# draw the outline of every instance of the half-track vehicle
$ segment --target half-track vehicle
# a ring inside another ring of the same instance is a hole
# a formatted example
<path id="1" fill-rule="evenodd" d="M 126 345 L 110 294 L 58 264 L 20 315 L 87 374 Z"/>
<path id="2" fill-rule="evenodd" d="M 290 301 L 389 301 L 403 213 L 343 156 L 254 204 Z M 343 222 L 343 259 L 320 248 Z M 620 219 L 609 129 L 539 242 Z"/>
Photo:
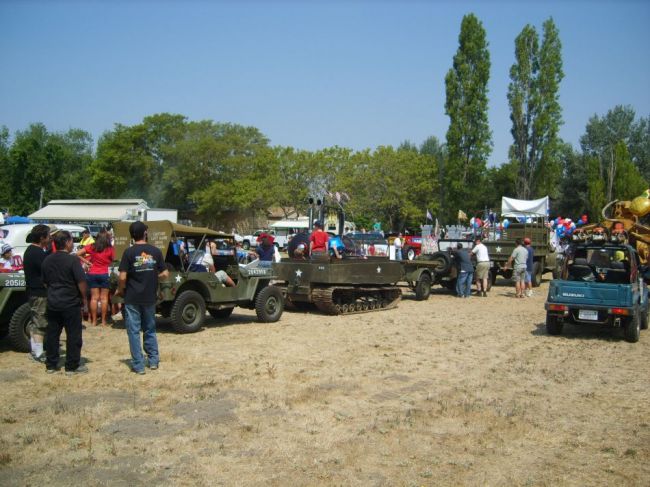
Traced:
<path id="1" fill-rule="evenodd" d="M 549 334 L 554 335 L 562 334 L 564 323 L 579 324 L 593 324 L 621 328 L 627 341 L 636 343 L 639 339 L 640 330 L 648 328 L 649 310 L 647 282 L 647 267 L 641 265 L 639 255 L 633 247 L 626 243 L 617 242 L 617 238 L 609 239 L 604 233 L 600 238 L 592 239 L 571 245 L 567 250 L 563 267 L 559 278 L 551 281 L 545 308 L 547 312 L 546 327 Z"/>
<path id="2" fill-rule="evenodd" d="M 347 314 L 389 309 L 396 306 L 401 298 L 401 289 L 394 284 L 402 279 L 402 263 L 382 257 L 345 256 L 343 259 L 327 258 L 320 260 L 304 260 L 284 259 L 279 263 L 273 264 L 276 279 L 283 282 L 276 287 L 281 288 L 289 305 L 299 306 L 304 303 L 312 303 L 323 313 L 332 315 Z"/>
<path id="3" fill-rule="evenodd" d="M 30 352 L 30 347 L 29 333 L 28 331 L 31 321 L 31 313 L 26 293 L 25 274 L 21 272 L 0 273 L 0 336 L 7 336 L 9 342 L 13 350 L 20 352 Z"/>
<path id="4" fill-rule="evenodd" d="M 186 226 L 166 221 L 148 221 L 148 242 L 163 251 L 170 277 L 159 281 L 157 310 L 163 317 L 170 318 L 173 329 L 180 333 L 195 332 L 201 328 L 206 318 L 206 310 L 215 318 L 228 318 L 237 306 L 255 310 L 259 322 L 275 322 L 281 317 L 284 307 L 281 289 L 268 284 L 275 278 L 272 267 L 261 267 L 259 260 L 247 265 L 238 264 L 233 236 L 206 228 Z M 208 272 L 196 265 L 197 261 L 191 251 L 202 252 L 209 238 L 215 242 L 218 255 L 213 256 L 215 271 L 225 271 L 236 285 L 229 288 L 219 280 L 215 272 Z M 115 240 L 115 253 L 118 263 L 131 241 L 128 228 L 131 222 L 118 222 L 113 225 Z M 188 251 L 186 256 L 175 255 L 174 244 L 180 240 Z M 113 281 L 117 282 L 117 264 L 113 269 Z"/>

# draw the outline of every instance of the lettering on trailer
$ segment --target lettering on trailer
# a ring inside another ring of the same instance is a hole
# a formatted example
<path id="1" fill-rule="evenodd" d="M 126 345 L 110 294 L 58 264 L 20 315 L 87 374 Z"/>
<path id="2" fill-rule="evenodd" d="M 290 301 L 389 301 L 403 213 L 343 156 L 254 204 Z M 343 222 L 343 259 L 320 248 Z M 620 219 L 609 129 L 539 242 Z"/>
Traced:
<path id="1" fill-rule="evenodd" d="M 564 297 L 571 297 L 584 298 L 585 296 L 584 294 L 574 293 L 567 293 L 563 292 L 562 295 Z"/>

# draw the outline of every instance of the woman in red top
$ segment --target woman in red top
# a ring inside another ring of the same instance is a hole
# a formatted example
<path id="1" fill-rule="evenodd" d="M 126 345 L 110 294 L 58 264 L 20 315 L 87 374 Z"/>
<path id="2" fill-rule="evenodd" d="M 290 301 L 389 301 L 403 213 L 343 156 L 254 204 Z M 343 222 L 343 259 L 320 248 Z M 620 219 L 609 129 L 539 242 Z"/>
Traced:
<path id="1" fill-rule="evenodd" d="M 81 257 L 86 256 L 87 260 L 90 264 L 90 268 L 87 272 L 87 282 L 91 292 L 90 309 L 91 325 L 97 326 L 97 309 L 98 303 L 101 303 L 101 322 L 102 326 L 107 326 L 106 319 L 109 306 L 109 267 L 114 259 L 114 249 L 111 244 L 110 235 L 106 230 L 102 230 L 97 236 L 94 244 L 87 245 L 76 253 Z"/>

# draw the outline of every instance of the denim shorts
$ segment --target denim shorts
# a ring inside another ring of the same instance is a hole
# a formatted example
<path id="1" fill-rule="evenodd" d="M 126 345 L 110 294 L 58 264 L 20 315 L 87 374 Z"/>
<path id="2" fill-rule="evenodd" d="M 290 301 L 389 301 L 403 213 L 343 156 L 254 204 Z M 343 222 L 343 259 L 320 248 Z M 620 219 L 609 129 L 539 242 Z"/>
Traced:
<path id="1" fill-rule="evenodd" d="M 87 283 L 89 288 L 94 289 L 92 288 L 96 288 L 109 289 L 109 274 L 87 274 L 86 279 L 87 277 Z"/>

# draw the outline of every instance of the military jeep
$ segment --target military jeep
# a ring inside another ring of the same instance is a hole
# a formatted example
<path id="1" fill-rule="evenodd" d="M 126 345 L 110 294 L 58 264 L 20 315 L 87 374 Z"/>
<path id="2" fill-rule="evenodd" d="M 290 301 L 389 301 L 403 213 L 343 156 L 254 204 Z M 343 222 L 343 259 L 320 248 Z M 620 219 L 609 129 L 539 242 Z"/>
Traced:
<path id="1" fill-rule="evenodd" d="M 284 311 L 284 300 L 280 288 L 268 285 L 274 277 L 273 268 L 260 266 L 259 260 L 245 266 L 238 264 L 236 253 L 234 236 L 206 228 L 186 226 L 166 221 L 148 221 L 148 242 L 161 250 L 169 272 L 169 278 L 159 281 L 157 310 L 163 317 L 170 318 L 173 329 L 179 333 L 197 332 L 202 326 L 206 317 L 206 309 L 213 317 L 224 319 L 229 317 L 236 306 L 255 310 L 259 322 L 276 322 Z M 220 281 L 215 272 L 206 271 L 197 263 L 201 260 L 195 257 L 204 251 L 207 240 L 214 240 L 218 252 L 213 258 L 216 271 L 224 271 L 237 284 L 233 287 L 228 287 Z M 113 283 L 117 282 L 117 268 L 123 252 L 130 246 L 129 222 L 119 222 L 114 224 L 116 264 L 113 269 Z M 184 252 L 175 244 L 184 243 Z"/>
<path id="2" fill-rule="evenodd" d="M 20 272 L 0 273 L 0 337 L 7 336 L 12 348 L 16 351 L 21 352 L 30 352 L 30 344 L 28 328 L 31 322 L 31 314 L 29 305 L 27 301 L 25 282 L 25 276 L 23 272 L 19 271 Z"/>

